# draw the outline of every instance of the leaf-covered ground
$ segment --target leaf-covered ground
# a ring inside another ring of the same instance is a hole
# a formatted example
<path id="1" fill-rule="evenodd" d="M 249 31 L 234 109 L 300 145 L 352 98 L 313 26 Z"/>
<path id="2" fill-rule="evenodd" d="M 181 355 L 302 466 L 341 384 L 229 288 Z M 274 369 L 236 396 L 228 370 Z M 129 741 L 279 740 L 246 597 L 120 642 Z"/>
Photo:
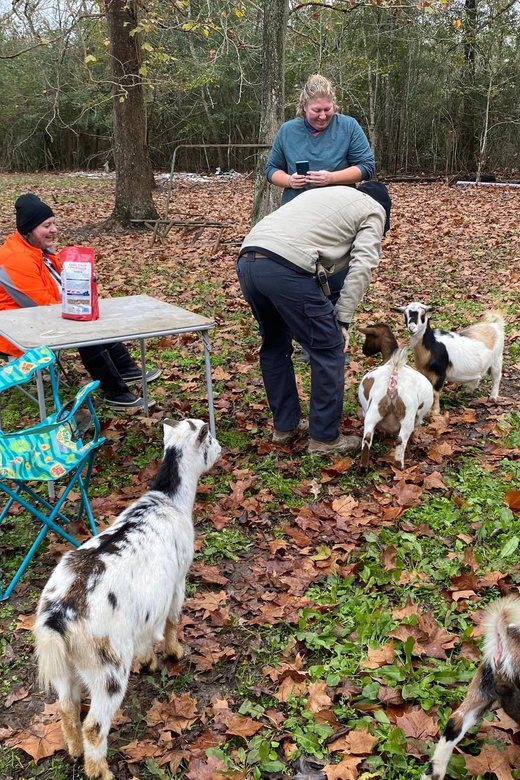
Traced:
<path id="1" fill-rule="evenodd" d="M 149 232 L 105 233 L 102 223 L 112 208 L 113 181 L 30 174 L 0 177 L 0 236 L 11 232 L 15 196 L 31 188 L 54 206 L 61 229 L 60 244 L 83 242 L 95 246 L 101 296 L 146 293 L 215 318 L 218 327 L 212 337 L 218 435 L 224 449 L 219 466 L 202 479 L 195 511 L 198 539 L 181 626 L 186 656 L 181 663 L 162 661 L 157 674 L 132 674 L 128 691 L 109 738 L 109 761 L 118 780 L 164 778 L 195 780 L 281 778 L 304 780 L 353 780 L 370 777 L 415 780 L 452 708 L 461 699 L 478 663 L 483 606 L 503 593 L 516 592 L 520 540 L 519 389 L 520 191 L 501 188 L 463 189 L 441 185 L 390 185 L 395 210 L 382 261 L 356 319 L 356 325 L 382 320 L 394 325 L 399 340 L 407 342 L 403 325 L 389 307 L 418 299 L 437 306 L 435 325 L 450 328 L 474 322 L 487 307 L 504 309 L 507 323 L 503 395 L 497 403 L 487 400 L 488 379 L 477 393 L 450 386 L 442 397 L 442 415 L 415 433 L 402 474 L 392 467 L 392 441 L 376 442 L 373 469 L 361 478 L 355 459 L 309 457 L 303 435 L 293 446 L 277 447 L 270 442 L 271 424 L 259 373 L 257 331 L 234 274 L 237 242 L 247 233 L 252 191 L 248 181 L 175 184 L 173 209 L 181 219 L 205 218 L 225 222 L 224 242 L 215 253 L 216 230 L 208 228 L 193 234 L 177 230 L 151 248 Z M 1 707 L 0 712 L 0 777 L 62 780 L 83 775 L 64 753 L 54 700 L 44 698 L 36 682 L 31 629 L 39 592 L 65 546 L 52 540 L 42 548 L 10 601 L 0 604 Z M 194 335 L 151 342 L 149 360 L 163 368 L 163 378 L 152 387 L 157 403 L 150 420 L 133 414 L 113 417 L 99 405 L 107 442 L 98 457 L 91 500 L 101 526 L 146 489 L 161 456 L 161 419 L 165 416 L 206 416 L 201 344 Z M 520 778 L 520 741 L 517 727 L 499 709 L 465 740 L 450 765 L 450 777 Z M 357 385 L 367 366 L 353 327 L 345 398 L 343 431 L 360 433 L 362 424 L 357 414 Z M 20 559 L 33 528 L 23 515 L 11 515 L 1 530 L 2 566 L 9 573 Z M 22 423 L 35 411 L 13 396 L 1 409 L 5 425 Z M 297 372 L 304 403 L 309 391 L 309 368 L 298 364 Z M 65 360 L 78 382 L 86 377 L 73 352 Z M 166 190 L 157 190 L 158 208 L 164 208 Z"/>

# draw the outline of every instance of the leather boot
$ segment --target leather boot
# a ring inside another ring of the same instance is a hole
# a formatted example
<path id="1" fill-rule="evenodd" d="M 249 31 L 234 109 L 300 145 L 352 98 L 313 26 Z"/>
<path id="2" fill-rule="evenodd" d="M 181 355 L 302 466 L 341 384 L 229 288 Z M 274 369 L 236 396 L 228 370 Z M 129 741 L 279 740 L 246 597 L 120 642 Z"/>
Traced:
<path id="1" fill-rule="evenodd" d="M 114 408 L 141 408 L 145 405 L 143 399 L 133 394 L 121 377 L 108 351 L 104 348 L 96 354 L 92 354 L 92 350 L 86 349 L 87 354 L 80 348 L 79 352 L 85 367 L 93 379 L 99 381 L 107 406 Z M 148 407 L 153 406 L 156 402 L 149 398 Z"/>

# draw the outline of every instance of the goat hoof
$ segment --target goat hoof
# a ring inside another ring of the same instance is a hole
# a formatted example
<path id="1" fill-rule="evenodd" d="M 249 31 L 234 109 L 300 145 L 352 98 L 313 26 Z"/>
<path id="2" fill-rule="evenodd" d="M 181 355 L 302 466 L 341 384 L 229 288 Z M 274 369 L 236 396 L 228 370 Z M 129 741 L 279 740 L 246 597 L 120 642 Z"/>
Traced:
<path id="1" fill-rule="evenodd" d="M 83 743 L 81 738 L 79 743 L 73 742 L 75 743 L 67 743 L 67 750 L 69 755 L 73 761 L 78 761 L 83 754 Z"/>
<path id="2" fill-rule="evenodd" d="M 158 667 L 158 662 L 156 654 L 152 651 L 150 654 L 144 657 L 137 659 L 137 663 L 139 664 L 141 672 L 146 670 L 152 672 L 152 673 L 156 671 Z"/>
<path id="3" fill-rule="evenodd" d="M 184 650 L 182 646 L 177 639 L 176 639 L 165 645 L 165 655 L 177 661 L 181 660 L 184 654 Z"/>
<path id="4" fill-rule="evenodd" d="M 113 773 L 109 769 L 106 759 L 97 760 L 91 759 L 85 759 L 85 773 L 90 780 L 115 780 Z"/>

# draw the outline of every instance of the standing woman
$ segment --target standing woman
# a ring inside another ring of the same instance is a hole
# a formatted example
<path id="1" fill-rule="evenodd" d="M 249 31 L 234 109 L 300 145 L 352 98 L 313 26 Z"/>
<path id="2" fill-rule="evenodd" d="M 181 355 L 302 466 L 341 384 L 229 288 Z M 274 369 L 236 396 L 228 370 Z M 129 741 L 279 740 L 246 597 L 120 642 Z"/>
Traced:
<path id="1" fill-rule="evenodd" d="M 296 118 L 285 122 L 278 131 L 266 164 L 266 176 L 271 183 L 283 188 L 282 205 L 293 199 L 305 189 L 335 185 L 354 185 L 358 182 L 371 179 L 375 171 L 374 157 L 367 138 L 361 127 L 353 117 L 338 113 L 334 90 L 329 80 L 318 74 L 313 74 L 308 79 L 301 93 Z M 308 161 L 308 174 L 302 175 L 296 172 L 296 161 Z"/>

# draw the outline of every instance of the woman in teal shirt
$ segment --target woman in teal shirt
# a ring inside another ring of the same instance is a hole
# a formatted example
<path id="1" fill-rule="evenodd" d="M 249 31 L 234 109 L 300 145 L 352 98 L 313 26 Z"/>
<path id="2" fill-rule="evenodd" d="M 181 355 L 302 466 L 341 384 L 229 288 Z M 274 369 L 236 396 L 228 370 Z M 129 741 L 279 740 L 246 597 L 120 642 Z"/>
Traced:
<path id="1" fill-rule="evenodd" d="M 306 188 L 336 185 L 354 185 L 358 182 L 372 178 L 375 171 L 374 157 L 364 131 L 353 117 L 336 113 L 337 107 L 334 91 L 330 82 L 318 73 L 310 76 L 301 94 L 297 118 L 284 123 L 277 134 L 266 164 L 266 176 L 272 184 L 284 188 L 282 204 L 291 200 Z M 305 176 L 296 172 L 296 161 L 308 161 L 309 172 Z"/>
<path id="2" fill-rule="evenodd" d="M 353 117 L 338 113 L 335 92 L 329 80 L 318 74 L 313 74 L 308 79 L 301 93 L 296 119 L 285 122 L 277 133 L 266 164 L 266 174 L 269 181 L 276 186 L 283 187 L 282 205 L 293 199 L 306 189 L 334 185 L 354 186 L 361 181 L 371 179 L 375 171 L 374 156 L 364 131 Z M 349 269 L 329 277 L 330 299 L 335 305 Z M 297 174 L 296 161 L 307 161 L 309 170 L 306 175 Z M 309 362 L 308 353 L 303 349 L 298 362 Z M 349 363 L 347 355 L 344 362 Z"/>

